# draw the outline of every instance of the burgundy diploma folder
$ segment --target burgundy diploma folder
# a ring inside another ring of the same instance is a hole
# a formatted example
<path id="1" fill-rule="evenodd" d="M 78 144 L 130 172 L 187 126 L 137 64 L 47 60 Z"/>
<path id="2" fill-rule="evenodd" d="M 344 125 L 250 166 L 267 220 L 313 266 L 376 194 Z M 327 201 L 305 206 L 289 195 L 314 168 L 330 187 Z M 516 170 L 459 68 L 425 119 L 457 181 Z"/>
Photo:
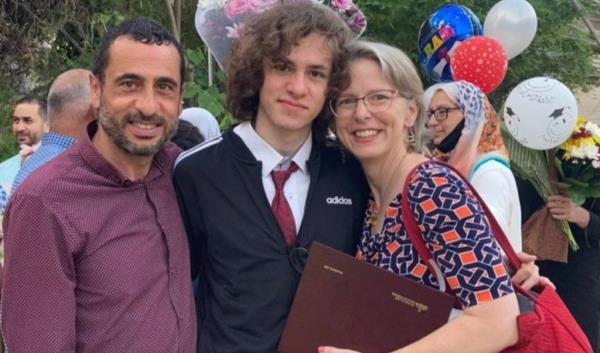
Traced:
<path id="1" fill-rule="evenodd" d="M 384 270 L 321 244 L 314 241 L 278 348 L 279 353 L 316 353 L 318 346 L 327 345 L 357 350 L 366 353 L 384 353 L 407 345 L 435 330 L 447 322 L 454 302 L 454 298 L 440 291 Z"/>

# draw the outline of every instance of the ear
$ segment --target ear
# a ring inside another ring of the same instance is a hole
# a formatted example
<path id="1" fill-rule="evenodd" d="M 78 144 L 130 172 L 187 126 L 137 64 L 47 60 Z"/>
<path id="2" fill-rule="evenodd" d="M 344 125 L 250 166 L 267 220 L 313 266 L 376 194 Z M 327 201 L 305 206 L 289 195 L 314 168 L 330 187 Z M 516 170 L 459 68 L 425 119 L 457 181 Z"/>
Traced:
<path id="1" fill-rule="evenodd" d="M 101 85 L 99 81 L 94 75 L 90 74 L 89 76 L 91 91 L 91 101 L 94 111 L 98 110 L 100 105 L 101 87 L 100 88 Z"/>
<path id="2" fill-rule="evenodd" d="M 404 124 L 406 128 L 409 128 L 414 126 L 417 119 L 420 113 L 420 110 L 415 100 L 413 99 L 409 101 L 407 101 L 407 113 L 404 120 Z"/>
<path id="3" fill-rule="evenodd" d="M 178 113 L 178 118 L 181 114 L 183 109 L 184 103 L 184 95 L 186 87 L 186 85 L 185 83 L 181 85 L 180 94 L 180 101 Z"/>

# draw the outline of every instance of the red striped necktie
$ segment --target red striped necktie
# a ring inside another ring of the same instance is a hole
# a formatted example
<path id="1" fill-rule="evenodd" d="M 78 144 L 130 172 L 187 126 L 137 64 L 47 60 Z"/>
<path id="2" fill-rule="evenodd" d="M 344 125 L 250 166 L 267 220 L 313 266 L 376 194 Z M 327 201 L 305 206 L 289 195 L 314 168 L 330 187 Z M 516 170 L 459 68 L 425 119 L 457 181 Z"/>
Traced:
<path id="1" fill-rule="evenodd" d="M 285 183 L 293 172 L 297 171 L 300 168 L 292 161 L 287 169 L 277 170 L 273 170 L 271 174 L 275 187 L 275 195 L 271 205 L 273 213 L 283 234 L 286 243 L 288 247 L 294 246 L 296 239 L 296 230 L 294 218 L 289 204 L 283 191 Z"/>

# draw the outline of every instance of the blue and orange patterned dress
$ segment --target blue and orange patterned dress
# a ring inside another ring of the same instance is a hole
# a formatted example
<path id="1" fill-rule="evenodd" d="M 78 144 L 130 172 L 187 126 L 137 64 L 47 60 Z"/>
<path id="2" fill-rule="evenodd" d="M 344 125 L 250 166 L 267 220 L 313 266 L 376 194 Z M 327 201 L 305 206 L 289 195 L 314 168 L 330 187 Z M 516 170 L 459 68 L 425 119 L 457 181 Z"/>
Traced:
<path id="1" fill-rule="evenodd" d="M 427 161 L 418 166 L 411 178 L 409 189 L 409 204 L 423 235 L 427 247 L 453 292 L 464 308 L 495 299 L 513 292 L 509 276 L 503 264 L 501 252 L 479 202 L 470 189 L 455 173 L 444 166 L 432 161 Z M 357 257 L 379 267 L 435 288 L 439 288 L 437 279 L 413 246 L 404 226 L 401 211 L 400 193 L 387 208 L 381 234 L 371 234 L 371 225 L 369 221 L 376 212 L 372 196 L 367 210 L 362 237 L 358 247 Z"/>

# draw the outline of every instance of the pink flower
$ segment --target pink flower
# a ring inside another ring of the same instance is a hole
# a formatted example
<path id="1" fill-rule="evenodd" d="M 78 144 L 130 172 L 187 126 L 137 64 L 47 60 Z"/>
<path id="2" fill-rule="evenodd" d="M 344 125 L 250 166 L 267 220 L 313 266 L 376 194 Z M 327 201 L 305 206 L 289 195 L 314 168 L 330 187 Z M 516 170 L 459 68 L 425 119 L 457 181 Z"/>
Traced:
<path id="1" fill-rule="evenodd" d="M 243 26 L 239 25 L 236 23 L 235 24 L 234 22 L 233 27 L 226 26 L 227 35 L 226 33 L 227 38 L 239 38 L 242 30 Z"/>
<path id="2" fill-rule="evenodd" d="M 448 25 L 443 26 L 445 27 L 440 28 L 439 32 L 438 32 L 441 38 L 445 41 L 453 37 L 454 37 L 455 33 L 454 28 Z"/>
<path id="3" fill-rule="evenodd" d="M 251 5 L 254 13 L 259 13 L 272 7 L 280 2 L 280 0 L 251 0 Z"/>
<path id="4" fill-rule="evenodd" d="M 238 16 L 252 9 L 252 0 L 229 0 L 224 7 L 224 13 L 229 19 L 234 20 Z"/>
<path id="5" fill-rule="evenodd" d="M 350 0 L 332 0 L 331 3 L 331 5 L 341 10 L 345 10 L 343 11 L 349 10 L 352 6 L 352 1 Z"/>
<path id="6" fill-rule="evenodd" d="M 349 27 L 357 32 L 361 32 L 366 26 L 366 18 L 359 12 L 358 12 L 354 14 L 348 22 Z"/>

